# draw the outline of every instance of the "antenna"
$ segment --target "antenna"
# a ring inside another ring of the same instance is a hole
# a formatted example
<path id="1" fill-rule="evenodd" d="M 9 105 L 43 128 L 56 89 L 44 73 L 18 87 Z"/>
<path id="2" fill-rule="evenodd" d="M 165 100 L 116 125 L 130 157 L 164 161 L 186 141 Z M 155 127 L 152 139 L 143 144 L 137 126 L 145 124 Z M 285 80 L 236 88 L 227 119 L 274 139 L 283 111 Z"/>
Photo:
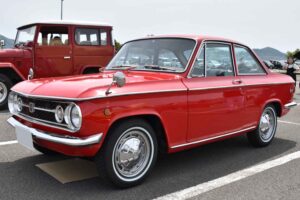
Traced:
<path id="1" fill-rule="evenodd" d="M 61 20 L 63 20 L 63 1 L 65 0 L 61 0 Z"/>

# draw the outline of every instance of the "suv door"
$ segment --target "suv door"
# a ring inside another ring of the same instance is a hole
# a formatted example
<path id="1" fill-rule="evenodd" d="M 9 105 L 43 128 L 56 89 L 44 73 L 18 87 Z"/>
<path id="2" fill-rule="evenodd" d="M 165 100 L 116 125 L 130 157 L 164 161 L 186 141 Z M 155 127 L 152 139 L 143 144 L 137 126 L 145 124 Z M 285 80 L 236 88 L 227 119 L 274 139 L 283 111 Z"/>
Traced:
<path id="1" fill-rule="evenodd" d="M 235 71 L 232 53 L 232 45 L 227 43 L 211 42 L 207 42 L 199 52 L 194 64 L 190 72 L 189 77 L 184 82 L 188 89 L 188 134 L 187 138 L 188 142 L 201 142 L 202 140 L 206 141 L 207 139 L 222 135 L 226 135 L 241 129 L 244 124 L 243 116 L 244 98 L 241 87 L 241 81 L 235 77 Z"/>
<path id="2" fill-rule="evenodd" d="M 105 67 L 111 59 L 114 54 L 114 47 L 112 43 L 111 36 L 111 30 L 107 27 L 99 28 L 101 27 L 75 27 L 74 34 L 74 66 L 77 73 L 91 73 L 86 71 L 87 67 Z M 94 72 L 99 72 L 98 70 Z"/>
<path id="3" fill-rule="evenodd" d="M 70 42 L 69 26 L 63 26 L 43 25 L 45 26 L 40 26 L 38 36 L 35 52 L 35 64 L 34 68 L 35 74 L 35 78 L 45 77 L 64 76 L 73 74 L 72 46 Z"/>

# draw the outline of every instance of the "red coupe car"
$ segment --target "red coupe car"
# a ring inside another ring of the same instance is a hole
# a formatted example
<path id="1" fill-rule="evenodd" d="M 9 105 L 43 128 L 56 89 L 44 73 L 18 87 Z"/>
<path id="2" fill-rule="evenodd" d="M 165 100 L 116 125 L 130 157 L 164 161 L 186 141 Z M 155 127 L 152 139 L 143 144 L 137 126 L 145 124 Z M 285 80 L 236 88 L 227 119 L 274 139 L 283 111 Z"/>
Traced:
<path id="1" fill-rule="evenodd" d="M 290 108 L 298 104 L 292 101 L 295 88 L 293 80 L 288 76 L 271 72 L 249 47 L 235 41 L 220 38 L 199 36 L 176 35 L 144 38 L 127 42 L 103 71 L 94 75 L 81 75 L 61 78 L 47 78 L 24 81 L 14 86 L 9 96 L 9 109 L 13 116 L 7 121 L 15 128 L 18 142 L 31 149 L 36 149 L 44 153 L 58 152 L 69 156 L 94 157 L 101 175 L 121 187 L 129 187 L 142 182 L 154 166 L 158 152 L 175 152 L 246 133 L 251 144 L 258 147 L 268 146 L 274 137 L 277 126 L 277 118 L 287 114 Z"/>

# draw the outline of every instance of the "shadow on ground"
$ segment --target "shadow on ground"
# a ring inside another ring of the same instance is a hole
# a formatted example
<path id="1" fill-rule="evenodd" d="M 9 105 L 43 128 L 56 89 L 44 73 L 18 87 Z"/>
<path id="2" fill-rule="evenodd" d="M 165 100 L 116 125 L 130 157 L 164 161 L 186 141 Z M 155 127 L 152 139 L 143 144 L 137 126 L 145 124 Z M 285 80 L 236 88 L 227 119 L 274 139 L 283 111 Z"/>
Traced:
<path id="1" fill-rule="evenodd" d="M 98 178 L 66 184 L 62 184 L 37 168 L 35 164 L 57 160 L 66 159 L 62 156 L 51 157 L 39 155 L 22 159 L 9 163 L 0 163 L 0 194 L 4 195 L 5 199 L 90 199 L 140 199 L 150 199 L 205 182 L 268 160 L 290 151 L 295 147 L 296 142 L 275 138 L 272 144 L 266 148 L 254 148 L 248 144 L 247 139 L 243 136 L 223 141 L 182 152 L 165 156 L 159 159 L 150 177 L 141 185 L 133 188 L 120 190 L 107 183 L 102 181 Z"/>

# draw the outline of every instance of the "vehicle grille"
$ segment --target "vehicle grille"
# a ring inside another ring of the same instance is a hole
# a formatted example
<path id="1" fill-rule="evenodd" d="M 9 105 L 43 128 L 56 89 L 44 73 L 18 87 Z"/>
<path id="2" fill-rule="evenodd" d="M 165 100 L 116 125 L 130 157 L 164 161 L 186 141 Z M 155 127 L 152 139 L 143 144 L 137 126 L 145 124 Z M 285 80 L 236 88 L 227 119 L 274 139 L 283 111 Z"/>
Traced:
<path id="1" fill-rule="evenodd" d="M 63 121 L 62 123 L 58 123 L 55 118 L 55 111 L 57 106 L 59 105 L 65 110 L 69 103 L 66 102 L 52 101 L 47 100 L 39 99 L 17 95 L 22 99 L 23 105 L 22 103 L 23 108 L 22 109 L 17 115 L 20 117 L 33 122 L 36 122 L 60 128 L 69 130 L 68 126 L 64 120 Z"/>

